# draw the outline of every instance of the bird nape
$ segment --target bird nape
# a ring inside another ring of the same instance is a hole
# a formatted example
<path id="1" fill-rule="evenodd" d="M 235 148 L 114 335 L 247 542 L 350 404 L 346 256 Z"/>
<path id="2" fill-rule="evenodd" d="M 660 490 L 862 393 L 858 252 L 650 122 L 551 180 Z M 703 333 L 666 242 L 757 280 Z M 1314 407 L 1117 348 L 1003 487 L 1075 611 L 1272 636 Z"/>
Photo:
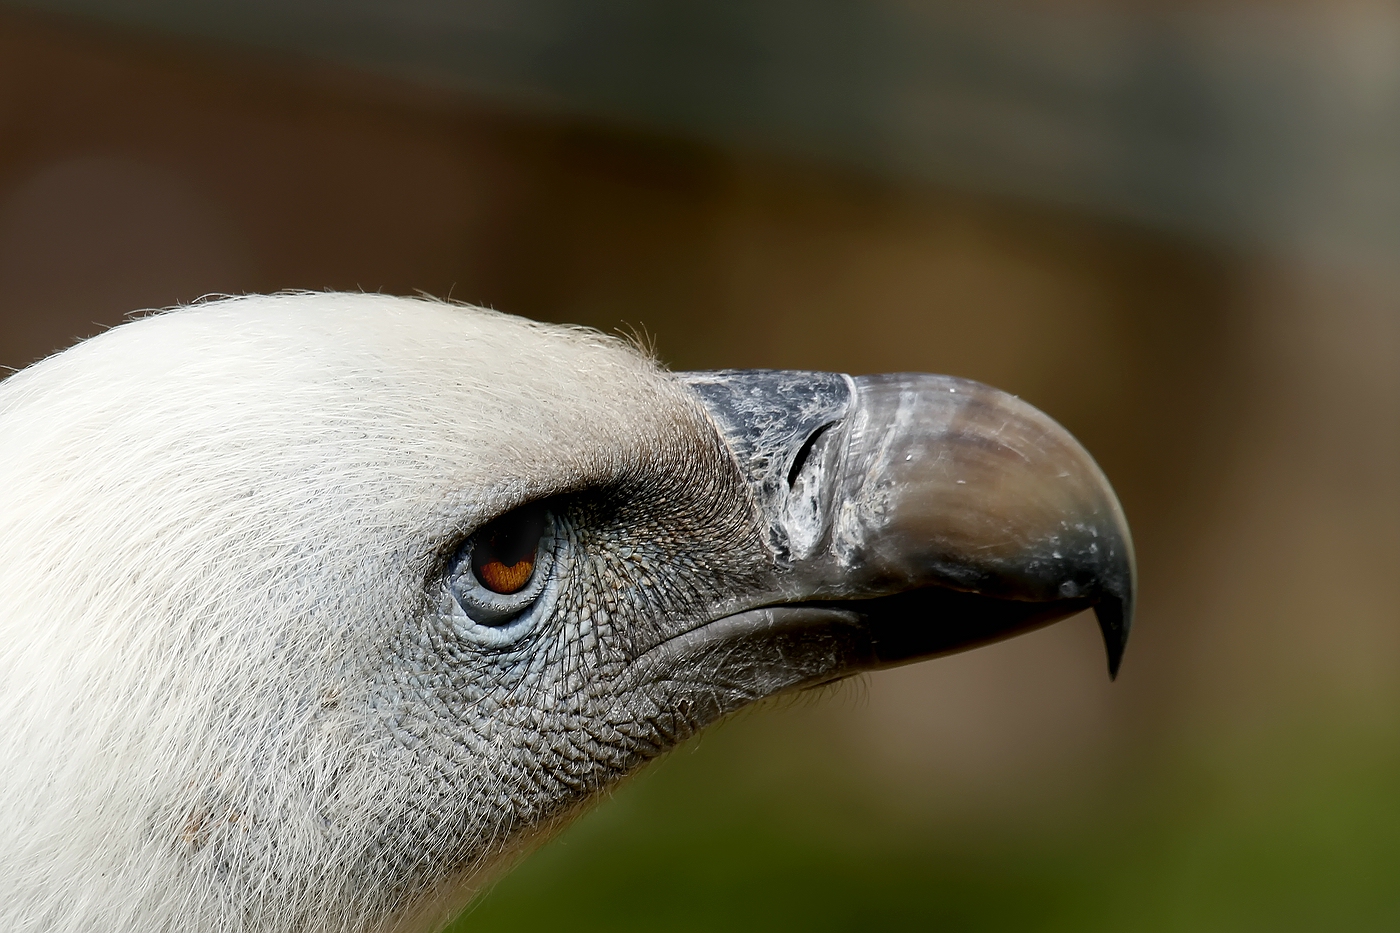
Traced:
<path id="1" fill-rule="evenodd" d="M 1093 607 L 1115 672 L 1132 618 L 1133 554 L 1123 514 L 1102 472 L 1066 431 L 1025 402 L 977 383 L 942 376 L 750 371 L 669 374 L 619 340 L 428 300 L 357 294 L 291 294 L 215 301 L 134 321 L 13 375 L 0 386 L 0 882 L 0 927 L 7 930 L 142 933 L 431 931 L 442 926 L 483 883 L 622 777 L 727 713 L 766 696 L 973 646 Z"/>

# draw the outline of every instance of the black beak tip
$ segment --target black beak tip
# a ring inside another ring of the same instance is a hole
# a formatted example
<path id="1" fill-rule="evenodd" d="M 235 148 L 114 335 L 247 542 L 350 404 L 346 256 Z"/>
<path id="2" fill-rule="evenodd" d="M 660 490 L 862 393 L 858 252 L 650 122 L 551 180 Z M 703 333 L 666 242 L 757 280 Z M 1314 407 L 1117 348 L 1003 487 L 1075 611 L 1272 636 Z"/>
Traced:
<path id="1" fill-rule="evenodd" d="M 1104 596 L 1095 606 L 1094 610 L 1105 645 L 1110 679 L 1115 680 L 1119 670 L 1131 627 L 1131 600 L 1120 596 Z"/>

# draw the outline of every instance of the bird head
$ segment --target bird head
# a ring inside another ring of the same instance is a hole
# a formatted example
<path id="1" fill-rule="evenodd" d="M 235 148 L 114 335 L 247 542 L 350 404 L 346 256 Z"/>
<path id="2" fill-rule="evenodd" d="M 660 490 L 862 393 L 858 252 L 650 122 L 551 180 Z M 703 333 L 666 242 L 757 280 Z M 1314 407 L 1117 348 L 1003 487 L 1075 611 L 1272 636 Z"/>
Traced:
<path id="1" fill-rule="evenodd" d="M 616 339 L 427 300 L 316 293 L 222 300 L 133 321 L 13 376 L 0 387 L 0 717 L 6 755 L 0 763 L 0 876 L 9 892 L 0 916 L 21 929 L 414 931 L 436 929 L 485 881 L 618 780 L 727 713 L 771 695 L 973 646 L 1094 607 L 1116 670 L 1131 619 L 1133 559 L 1124 517 L 1101 471 L 1067 432 L 1023 401 L 958 378 L 752 371 L 670 374 Z"/>

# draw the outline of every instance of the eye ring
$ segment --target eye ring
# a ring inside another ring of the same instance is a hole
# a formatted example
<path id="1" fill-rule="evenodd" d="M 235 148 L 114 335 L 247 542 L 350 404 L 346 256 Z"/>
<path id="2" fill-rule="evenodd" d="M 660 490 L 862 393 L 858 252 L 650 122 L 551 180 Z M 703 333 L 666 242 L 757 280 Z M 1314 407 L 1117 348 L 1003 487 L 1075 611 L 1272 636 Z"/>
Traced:
<path id="1" fill-rule="evenodd" d="M 535 502 L 516 509 L 482 526 L 465 541 L 449 565 L 449 588 L 457 608 L 479 626 L 504 634 L 536 604 L 551 582 L 560 539 L 557 522 L 552 513 Z"/>

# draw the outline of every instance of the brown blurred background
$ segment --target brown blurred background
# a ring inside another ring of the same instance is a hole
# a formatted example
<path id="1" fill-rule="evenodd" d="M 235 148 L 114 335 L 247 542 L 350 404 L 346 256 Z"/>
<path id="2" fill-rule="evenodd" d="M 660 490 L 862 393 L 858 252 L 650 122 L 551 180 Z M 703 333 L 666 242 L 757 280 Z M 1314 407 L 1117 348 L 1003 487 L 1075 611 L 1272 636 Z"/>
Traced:
<path id="1" fill-rule="evenodd" d="M 441 295 L 541 319 L 644 332 L 671 366 L 953 372 L 1013 390 L 1065 423 L 1094 453 L 1119 490 L 1136 535 L 1141 581 L 1140 615 L 1119 682 L 1109 685 L 1092 621 L 1083 617 L 999 646 L 882 674 L 741 715 L 649 770 L 504 882 L 453 929 L 1400 930 L 1400 84 L 1400 7 L 1388 4 L 867 3 L 745 4 L 443 0 L 266 3 L 53 1 L 0 6 L 0 365 L 18 368 L 145 309 L 219 293 L 330 288 Z"/>

